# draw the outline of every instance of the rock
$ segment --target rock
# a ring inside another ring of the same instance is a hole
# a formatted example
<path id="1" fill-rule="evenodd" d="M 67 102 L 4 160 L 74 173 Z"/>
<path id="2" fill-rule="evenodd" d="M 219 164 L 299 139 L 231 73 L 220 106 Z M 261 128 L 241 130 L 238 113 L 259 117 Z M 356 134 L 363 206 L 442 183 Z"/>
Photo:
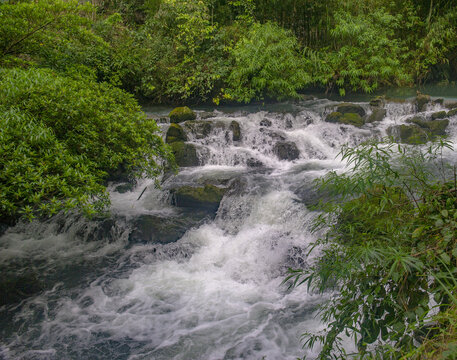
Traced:
<path id="1" fill-rule="evenodd" d="M 260 128 L 260 130 L 259 131 L 266 136 L 269 136 L 271 139 L 279 141 L 284 141 L 286 138 L 282 135 L 279 133 L 266 128 Z"/>
<path id="2" fill-rule="evenodd" d="M 457 107 L 457 102 L 447 102 L 443 105 L 447 108 L 453 110 L 451 109 L 456 109 Z"/>
<path id="3" fill-rule="evenodd" d="M 208 184 L 203 187 L 198 187 L 184 186 L 176 189 L 172 189 L 172 192 L 174 200 L 174 204 L 179 207 L 189 208 L 207 211 L 211 213 L 216 213 L 219 207 L 219 205 L 223 197 L 227 190 L 226 188 L 222 188 Z"/>
<path id="4" fill-rule="evenodd" d="M 256 168 L 263 167 L 264 165 L 260 160 L 256 159 L 251 157 L 252 158 L 247 159 L 246 165 L 251 168 Z"/>
<path id="5" fill-rule="evenodd" d="M 183 129 L 180 125 L 175 123 L 171 123 L 170 126 L 167 131 L 166 136 L 166 143 L 170 144 L 179 141 L 187 141 L 187 137 Z"/>
<path id="6" fill-rule="evenodd" d="M 366 113 L 362 106 L 350 103 L 342 103 L 337 106 L 336 112 L 338 112 L 344 114 L 349 113 L 353 113 L 357 114 L 361 117 L 365 116 Z"/>
<path id="7" fill-rule="evenodd" d="M 421 112 L 425 110 L 426 108 L 426 106 L 430 101 L 431 100 L 429 95 L 422 94 L 419 92 L 418 91 L 415 102 L 416 103 L 417 111 Z"/>
<path id="8" fill-rule="evenodd" d="M 432 112 L 431 118 L 432 120 L 441 119 L 445 118 L 446 116 L 446 111 L 441 111 L 433 113 Z"/>
<path id="9" fill-rule="evenodd" d="M 443 105 L 444 101 L 444 99 L 443 98 L 439 98 L 432 101 L 432 102 L 434 105 L 439 104 L 439 105 Z"/>
<path id="10" fill-rule="evenodd" d="M 285 128 L 287 129 L 291 129 L 293 127 L 293 123 L 291 119 L 286 119 L 285 124 Z"/>
<path id="11" fill-rule="evenodd" d="M 456 108 L 452 110 L 450 110 L 447 114 L 447 116 L 450 117 L 457 115 L 457 108 Z"/>
<path id="12" fill-rule="evenodd" d="M 384 106 L 385 101 L 385 97 L 383 96 L 376 96 L 376 97 L 371 100 L 370 99 L 369 105 L 372 107 L 380 107 Z"/>
<path id="13" fill-rule="evenodd" d="M 172 143 L 171 146 L 177 165 L 181 167 L 187 167 L 198 166 L 199 162 L 197 154 L 195 145 L 177 141 Z"/>
<path id="14" fill-rule="evenodd" d="M 169 121 L 169 119 L 165 117 L 160 117 L 158 120 L 159 123 L 168 123 Z"/>
<path id="15" fill-rule="evenodd" d="M 200 119 L 203 120 L 216 117 L 215 113 L 213 112 L 202 112 L 198 114 Z"/>
<path id="16" fill-rule="evenodd" d="M 326 122 L 335 123 L 345 124 L 360 127 L 364 125 L 364 121 L 362 117 L 357 113 L 348 113 L 332 112 L 327 116 L 325 120 Z"/>
<path id="17" fill-rule="evenodd" d="M 373 108 L 372 113 L 371 115 L 367 117 L 366 122 L 366 123 L 370 123 L 375 122 L 382 121 L 386 115 L 387 112 L 386 109 L 380 108 Z"/>
<path id="18" fill-rule="evenodd" d="M 27 274 L 19 275 L 6 273 L 2 272 L 2 277 L 0 281 L 0 306 L 18 303 L 19 302 L 24 299 L 40 292 L 43 290 L 43 286 L 40 281 L 38 277 L 34 274 Z"/>
<path id="19" fill-rule="evenodd" d="M 115 191 L 122 194 L 127 192 L 132 191 L 136 184 L 132 182 L 128 182 L 130 183 L 126 183 L 118 185 L 114 190 Z"/>
<path id="20" fill-rule="evenodd" d="M 289 161 L 297 159 L 299 157 L 300 153 L 295 143 L 286 141 L 278 141 L 274 146 L 273 151 L 277 157 L 281 160 L 289 160 Z"/>
<path id="21" fill-rule="evenodd" d="M 427 132 L 423 129 L 416 125 L 405 125 L 403 124 L 398 126 L 394 126 L 388 129 L 387 133 L 403 143 L 410 144 L 422 144 L 428 142 L 428 137 Z"/>
<path id="22" fill-rule="evenodd" d="M 189 120 L 195 120 L 196 118 L 196 114 L 191 109 L 186 106 L 184 107 L 178 107 L 171 111 L 169 115 L 170 119 L 170 122 L 174 123 L 178 123 L 183 122 Z"/>
<path id="23" fill-rule="evenodd" d="M 449 125 L 449 121 L 448 119 L 438 120 L 426 121 L 419 117 L 415 117 L 412 119 L 408 121 L 412 123 L 413 123 L 424 129 L 429 131 L 430 135 L 438 136 L 445 135 L 445 131 L 448 125 Z"/>
<path id="24" fill-rule="evenodd" d="M 184 123 L 184 125 L 197 139 L 201 139 L 205 138 L 211 133 L 212 127 L 212 123 L 208 121 L 189 121 Z"/>
<path id="25" fill-rule="evenodd" d="M 300 94 L 299 96 L 302 101 L 310 101 L 315 99 L 316 98 L 312 95 Z"/>
<path id="26" fill-rule="evenodd" d="M 272 126 L 272 122 L 268 119 L 264 119 L 260 121 L 260 126 L 266 127 L 270 127 Z"/>
<path id="27" fill-rule="evenodd" d="M 232 137 L 233 141 L 240 141 L 241 139 L 241 130 L 240 126 L 238 122 L 234 120 L 235 121 L 232 121 L 229 128 L 233 135 Z"/>
<path id="28" fill-rule="evenodd" d="M 166 217 L 165 218 L 153 215 L 142 215 L 133 221 L 131 225 L 132 230 L 129 235 L 129 241 L 135 243 L 160 243 L 164 244 L 174 242 L 180 239 L 187 230 L 199 223 L 207 214 L 203 213 L 199 214 L 194 212 L 191 216 L 191 214 L 182 218 Z"/>

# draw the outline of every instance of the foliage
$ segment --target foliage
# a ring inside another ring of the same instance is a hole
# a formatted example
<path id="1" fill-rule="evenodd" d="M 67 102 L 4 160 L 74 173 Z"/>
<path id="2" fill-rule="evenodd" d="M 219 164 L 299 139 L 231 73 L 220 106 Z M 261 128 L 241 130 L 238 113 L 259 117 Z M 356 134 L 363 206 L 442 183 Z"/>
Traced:
<path id="1" fill-rule="evenodd" d="M 0 195 L 0 220 L 22 216 L 32 219 L 36 214 L 43 216 L 54 214 L 62 209 L 69 209 L 77 207 L 89 214 L 102 209 L 106 204 L 108 200 L 103 186 L 99 184 L 99 179 L 92 171 L 90 162 L 83 156 L 72 154 L 56 137 L 50 128 L 20 110 L 13 108 L 8 110 L 0 107 L 0 151 L 2 155 L 0 159 L 0 181 L 2 188 Z"/>
<path id="2" fill-rule="evenodd" d="M 227 80 L 227 88 L 224 97 L 247 103 L 254 99 L 259 100 L 265 97 L 282 99 L 297 96 L 297 89 L 303 87 L 309 80 L 303 68 L 303 64 L 298 53 L 298 44 L 295 37 L 289 32 L 272 23 L 261 24 L 255 23 L 246 35 L 236 45 L 231 54 L 234 66 Z"/>
<path id="3" fill-rule="evenodd" d="M 168 148 L 162 141 L 159 129 L 153 120 L 147 119 L 132 96 L 105 83 L 98 84 L 86 79 L 73 79 L 61 76 L 49 70 L 31 69 L 27 70 L 12 69 L 8 70 L 0 70 L 0 89 L 1 103 L 8 108 L 15 107 L 39 120 L 53 131 L 57 139 L 63 143 L 70 153 L 82 157 L 90 162 L 92 171 L 96 173 L 112 173 L 119 169 L 136 176 L 143 174 L 153 177 L 157 175 L 163 167 L 162 160 L 170 160 L 171 156 Z"/>
<path id="4" fill-rule="evenodd" d="M 326 228 L 326 235 L 315 244 L 321 250 L 316 263 L 308 269 L 293 271 L 289 278 L 295 278 L 295 284 L 305 283 L 318 292 L 335 291 L 331 300 L 321 308 L 322 319 L 329 325 L 324 332 L 317 334 L 305 334 L 305 344 L 311 348 L 317 341 L 323 344 L 319 359 L 338 358 L 348 358 L 342 343 L 342 335 L 351 336 L 357 345 L 360 358 L 399 358 L 413 350 L 417 341 L 431 334 L 430 330 L 434 313 L 447 310 L 450 305 L 457 305 L 455 276 L 457 270 L 457 183 L 454 172 L 447 168 L 443 156 L 443 151 L 452 148 L 449 143 L 441 141 L 424 150 L 392 143 L 368 143 L 354 149 L 343 148 L 342 155 L 352 167 L 347 174 L 331 173 L 321 181 L 321 189 L 335 196 L 335 200 L 322 205 L 325 211 L 316 221 L 316 229 Z"/>

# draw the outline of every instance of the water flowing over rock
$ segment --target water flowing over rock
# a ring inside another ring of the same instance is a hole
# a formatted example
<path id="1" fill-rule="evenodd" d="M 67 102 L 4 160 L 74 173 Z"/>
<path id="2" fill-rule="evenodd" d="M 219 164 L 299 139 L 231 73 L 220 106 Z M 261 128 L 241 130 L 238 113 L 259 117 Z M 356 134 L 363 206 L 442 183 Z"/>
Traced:
<path id="1" fill-rule="evenodd" d="M 292 142 L 280 141 L 275 144 L 275 145 L 273 149 L 274 152 L 280 160 L 294 160 L 298 158 L 300 154 L 300 153 L 295 143 Z"/>
<path id="2" fill-rule="evenodd" d="M 170 144 L 176 142 L 183 142 L 187 141 L 187 137 L 183 129 L 180 125 L 175 123 L 171 123 L 170 126 L 167 131 L 166 136 L 166 143 Z"/>
<path id="3" fill-rule="evenodd" d="M 176 160 L 176 164 L 181 167 L 190 167 L 199 165 L 199 161 L 195 145 L 187 143 L 180 141 L 176 141 L 171 144 L 172 150 Z"/>

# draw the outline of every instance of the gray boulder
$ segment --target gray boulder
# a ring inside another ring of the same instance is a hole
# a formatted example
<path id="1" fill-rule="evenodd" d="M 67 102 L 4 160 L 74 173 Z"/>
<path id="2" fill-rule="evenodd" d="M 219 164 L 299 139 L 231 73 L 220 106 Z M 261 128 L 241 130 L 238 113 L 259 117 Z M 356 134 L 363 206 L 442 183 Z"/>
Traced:
<path id="1" fill-rule="evenodd" d="M 295 143 L 288 141 L 278 141 L 274 146 L 273 151 L 276 156 L 281 160 L 287 160 L 291 161 L 296 159 L 299 157 L 300 153 Z"/>

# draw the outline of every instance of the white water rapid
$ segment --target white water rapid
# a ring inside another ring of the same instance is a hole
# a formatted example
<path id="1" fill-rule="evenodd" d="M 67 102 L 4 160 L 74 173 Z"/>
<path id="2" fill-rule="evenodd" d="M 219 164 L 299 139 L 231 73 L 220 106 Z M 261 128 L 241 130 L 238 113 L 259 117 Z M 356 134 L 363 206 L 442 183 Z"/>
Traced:
<path id="1" fill-rule="evenodd" d="M 357 127 L 324 122 L 323 118 L 338 104 L 325 99 L 270 106 L 257 110 L 252 108 L 224 109 L 208 113 L 201 111 L 197 120 L 212 123 L 210 134 L 203 136 L 187 130 L 188 142 L 196 146 L 200 166 L 181 168 L 177 175 L 164 177 L 161 190 L 155 189 L 151 180 L 140 180 L 131 191 L 119 193 L 114 183 L 110 188 L 112 203 L 111 218 L 91 221 L 76 216 L 60 215 L 46 222 L 22 223 L 7 230 L 0 238 L 0 268 L 32 279 L 40 290 L 18 303 L 0 306 L 0 360 L 91 359 L 217 360 L 236 359 L 294 360 L 298 357 L 315 358 L 319 349 L 303 350 L 300 335 L 307 331 L 315 332 L 323 327 L 316 315 L 317 306 L 326 299 L 321 295 L 308 293 L 305 285 L 291 290 L 283 282 L 289 268 L 304 268 L 311 262 L 305 249 L 319 236 L 310 232 L 311 222 L 316 215 L 309 206 L 317 201 L 312 181 L 333 169 L 343 169 L 345 164 L 336 157 L 343 144 L 355 145 L 372 137 L 383 137 L 390 126 L 402 124 L 416 112 L 410 102 L 386 104 L 387 115 L 383 121 Z M 215 217 L 173 205 L 170 189 L 185 185 L 198 186 L 209 184 L 228 188 Z M 298 160 L 280 160 L 273 149 L 277 141 L 294 142 L 299 152 Z M 241 140 L 235 142 L 229 129 L 233 120 L 240 124 Z M 453 116 L 447 131 L 452 141 L 456 136 L 457 116 Z M 442 109 L 442 105 L 429 105 L 423 116 Z M 359 103 L 370 113 L 368 103 Z M 165 132 L 170 124 L 162 123 Z"/>

